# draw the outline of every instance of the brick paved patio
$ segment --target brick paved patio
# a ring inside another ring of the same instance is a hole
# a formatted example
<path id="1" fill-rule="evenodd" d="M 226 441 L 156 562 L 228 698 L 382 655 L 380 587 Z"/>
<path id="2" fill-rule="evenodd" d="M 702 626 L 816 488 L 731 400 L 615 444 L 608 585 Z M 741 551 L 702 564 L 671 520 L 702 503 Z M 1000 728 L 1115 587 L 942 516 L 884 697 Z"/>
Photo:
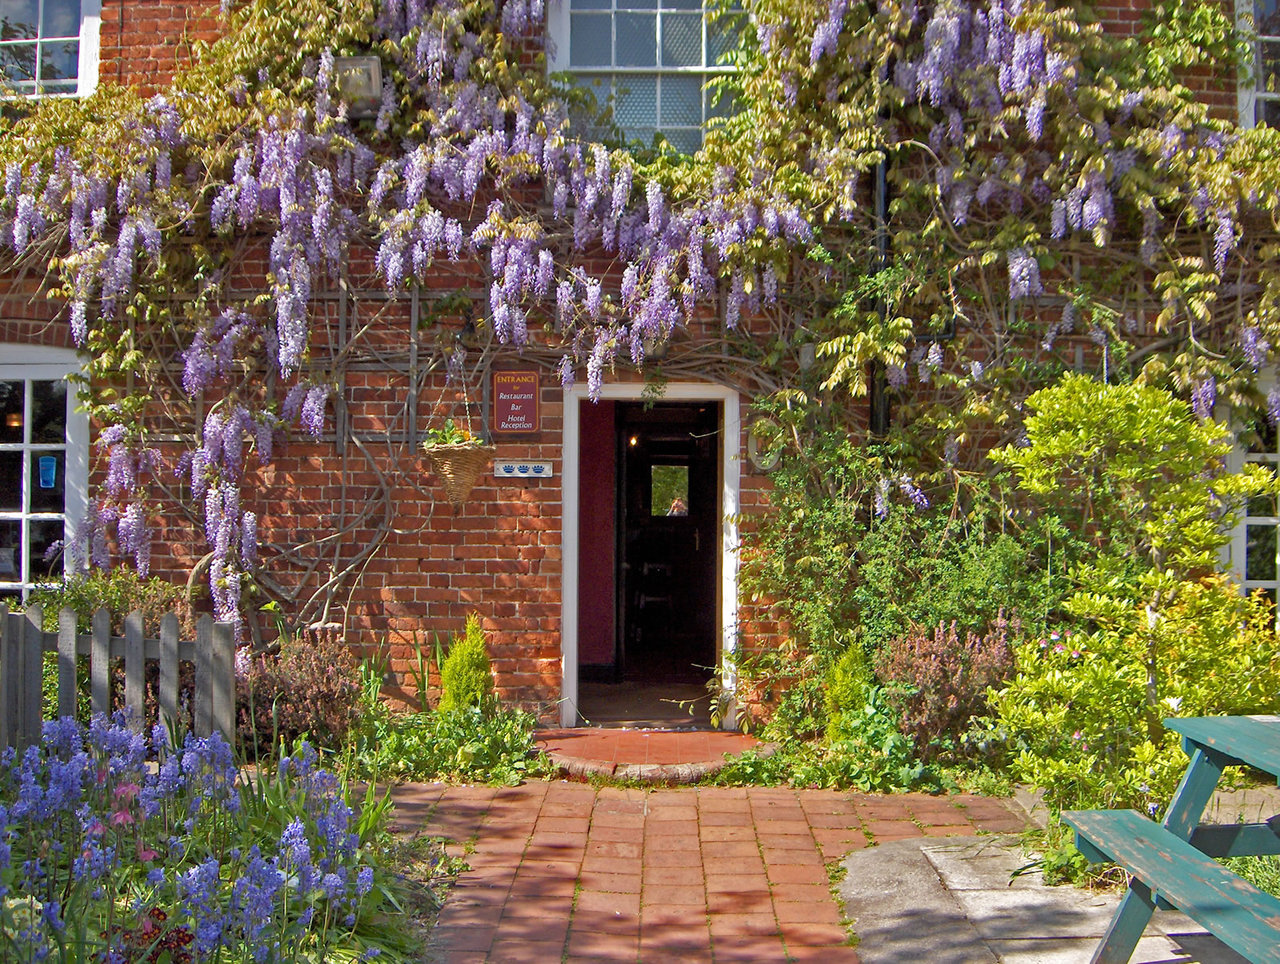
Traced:
<path id="1" fill-rule="evenodd" d="M 1014 805 L 987 797 L 910 794 L 880 796 L 782 788 L 619 789 L 560 782 L 533 782 L 514 788 L 407 785 L 394 791 L 397 827 L 450 838 L 452 853 L 465 853 L 471 869 L 459 877 L 432 936 L 432 959 L 441 962 L 690 962 L 857 961 L 830 890 L 827 866 L 853 850 L 887 840 L 1021 830 L 1025 820 Z"/>

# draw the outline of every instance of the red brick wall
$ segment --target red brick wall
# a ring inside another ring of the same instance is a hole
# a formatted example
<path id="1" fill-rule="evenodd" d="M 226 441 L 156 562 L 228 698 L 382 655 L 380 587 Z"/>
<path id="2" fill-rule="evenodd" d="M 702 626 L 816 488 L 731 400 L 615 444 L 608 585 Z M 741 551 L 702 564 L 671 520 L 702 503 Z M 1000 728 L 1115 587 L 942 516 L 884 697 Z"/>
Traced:
<path id="1" fill-rule="evenodd" d="M 102 6 L 100 36 L 100 82 L 134 86 L 149 94 L 167 86 L 178 66 L 190 61 L 193 41 L 214 41 L 220 32 L 220 0 L 191 0 L 184 2 L 169 0 L 104 0 Z"/>

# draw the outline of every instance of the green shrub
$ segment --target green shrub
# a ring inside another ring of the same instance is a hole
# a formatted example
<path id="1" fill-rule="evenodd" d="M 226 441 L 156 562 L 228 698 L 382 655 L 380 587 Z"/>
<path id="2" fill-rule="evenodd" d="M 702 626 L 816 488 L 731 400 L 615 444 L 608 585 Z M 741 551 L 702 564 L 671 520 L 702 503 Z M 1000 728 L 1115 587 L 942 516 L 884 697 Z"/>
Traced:
<path id="1" fill-rule="evenodd" d="M 194 618 L 183 589 L 157 577 L 144 579 L 133 569 L 118 567 L 109 570 L 91 569 L 86 572 L 67 574 L 61 581 L 37 586 L 31 591 L 30 602 L 44 606 L 44 629 L 51 632 L 58 630 L 58 612 L 68 606 L 76 612 L 78 632 L 90 633 L 92 614 L 103 607 L 111 614 L 113 634 L 124 635 L 124 617 L 136 609 L 142 612 L 144 624 L 152 632 L 165 614 L 171 612 L 179 616 L 181 638 L 194 638 Z"/>
<path id="2" fill-rule="evenodd" d="M 865 651 L 860 643 L 855 642 L 832 666 L 826 681 L 825 704 L 827 712 L 827 723 L 828 737 L 832 738 L 835 722 L 842 713 L 859 713 L 865 704 L 867 691 L 874 681 Z"/>
<path id="3" fill-rule="evenodd" d="M 105 608 L 110 614 L 113 635 L 123 635 L 125 616 L 136 610 L 142 612 L 145 631 L 153 635 L 157 633 L 161 618 L 170 611 L 178 616 L 180 638 L 194 638 L 194 617 L 182 589 L 157 577 L 143 579 L 132 569 L 119 567 L 109 570 L 91 569 L 86 572 L 68 573 L 58 582 L 39 585 L 31 591 L 30 602 L 43 607 L 43 630 L 56 633 L 61 609 L 70 608 L 76 613 L 78 634 L 91 632 L 93 613 Z M 47 653 L 43 662 L 42 689 L 42 711 L 45 719 L 57 716 L 58 696 L 58 666 L 56 653 Z M 78 658 L 77 718 L 86 723 L 91 714 L 88 658 Z M 147 719 L 156 719 L 155 697 L 158 669 L 152 664 L 147 681 Z M 181 694 L 189 699 L 193 684 L 193 674 L 188 666 L 180 682 Z M 115 690 L 119 697 L 117 709 L 122 706 L 122 676 L 117 674 Z"/>
<path id="4" fill-rule="evenodd" d="M 932 630 L 913 624 L 905 635 L 891 641 L 879 668 L 879 675 L 888 682 L 899 684 L 901 688 L 890 690 L 890 702 L 901 712 L 900 731 L 912 741 L 919 756 L 928 761 L 952 752 L 974 716 L 981 716 L 988 711 L 987 690 L 1003 683 L 1013 672 L 1014 660 L 1009 623 L 999 617 L 985 634 L 967 631 L 962 638 L 954 621 L 949 625 L 939 623 Z"/>
<path id="5" fill-rule="evenodd" d="M 910 740 L 900 732 L 898 714 L 888 701 L 882 688 L 870 685 L 862 695 L 860 709 L 840 711 L 829 720 L 827 741 L 783 739 L 774 755 L 763 757 L 758 752 L 749 752 L 733 760 L 712 779 L 719 784 L 759 783 L 861 790 L 867 792 L 884 792 L 943 789 L 943 779 L 938 771 L 916 759 Z"/>
<path id="6" fill-rule="evenodd" d="M 993 697 L 997 733 L 1009 750 L 1014 778 L 1044 788 L 1047 802 L 1056 807 L 1140 808 L 1157 813 L 1168 801 L 1186 764 L 1175 733 L 1150 725 L 1147 711 L 1148 632 L 1157 632 L 1162 658 L 1157 665 L 1157 710 L 1163 717 L 1275 712 L 1280 703 L 1280 663 L 1270 603 L 1263 596 L 1243 597 L 1226 577 L 1216 576 L 1182 586 L 1178 602 L 1168 608 L 1154 630 L 1148 630 L 1145 609 L 1135 606 L 1128 626 L 1026 641 L 1016 648 L 1017 675 Z"/>
<path id="7" fill-rule="evenodd" d="M 369 713 L 359 763 L 370 778 L 392 777 L 409 780 L 449 779 L 515 785 L 527 777 L 547 772 L 539 757 L 535 757 L 532 735 L 537 722 L 533 716 L 517 709 L 486 712 L 477 706 L 444 712 L 397 714 L 380 704 Z"/>
<path id="8" fill-rule="evenodd" d="M 441 694 L 437 710 L 444 712 L 474 708 L 489 709 L 493 700 L 493 681 L 484 635 L 478 614 L 473 613 L 467 619 L 463 635 L 454 639 L 440 668 Z"/>

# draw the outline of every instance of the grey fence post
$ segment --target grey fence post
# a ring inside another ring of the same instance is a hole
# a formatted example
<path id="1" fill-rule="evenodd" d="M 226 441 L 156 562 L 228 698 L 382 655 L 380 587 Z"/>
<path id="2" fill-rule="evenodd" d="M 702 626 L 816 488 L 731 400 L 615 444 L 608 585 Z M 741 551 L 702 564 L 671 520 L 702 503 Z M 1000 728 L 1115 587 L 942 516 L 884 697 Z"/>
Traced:
<path id="1" fill-rule="evenodd" d="M 27 608 L 26 618 L 22 623 L 21 653 L 18 663 L 20 670 L 20 721 L 16 746 L 20 750 L 39 742 L 41 734 L 42 712 L 42 681 L 44 636 L 42 626 L 44 608 L 36 603 Z"/>
<path id="2" fill-rule="evenodd" d="M 179 640 L 179 622 L 175 613 L 167 613 L 161 621 L 159 645 L 159 721 L 168 736 L 175 732 L 178 715 Z"/>
<path id="3" fill-rule="evenodd" d="M 91 684 L 91 709 L 94 714 L 108 714 L 110 710 L 110 658 L 111 626 L 110 615 L 106 609 L 100 609 L 92 616 L 92 635 L 90 664 Z"/>
<path id="4" fill-rule="evenodd" d="M 197 736 L 206 737 L 212 732 L 213 720 L 212 688 L 213 658 L 213 621 L 211 616 L 206 615 L 201 617 L 197 624 L 195 660 L 195 704 L 194 725 Z"/>
<path id="5" fill-rule="evenodd" d="M 139 730 L 144 729 L 146 718 L 145 695 L 145 642 L 142 612 L 135 610 L 126 616 L 125 629 L 125 703 L 129 716 L 129 726 Z"/>
<path id="6" fill-rule="evenodd" d="M 235 703 L 234 670 L 235 641 L 233 627 L 230 623 L 220 622 L 214 625 L 212 654 L 213 674 L 212 705 L 212 723 L 229 745 L 235 746 Z"/>
<path id="7" fill-rule="evenodd" d="M 59 614 L 58 651 L 58 711 L 59 717 L 75 716 L 77 699 L 77 616 L 71 608 L 64 607 Z"/>

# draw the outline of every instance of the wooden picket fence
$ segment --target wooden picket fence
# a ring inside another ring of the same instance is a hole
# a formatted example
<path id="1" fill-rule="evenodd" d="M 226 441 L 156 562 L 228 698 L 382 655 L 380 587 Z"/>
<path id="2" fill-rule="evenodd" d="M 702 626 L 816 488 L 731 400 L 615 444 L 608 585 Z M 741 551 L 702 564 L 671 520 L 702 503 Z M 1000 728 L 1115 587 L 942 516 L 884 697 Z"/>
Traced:
<path id="1" fill-rule="evenodd" d="M 110 614 L 104 609 L 93 614 L 91 634 L 77 634 L 75 613 L 67 607 L 60 611 L 58 632 L 43 632 L 43 608 L 33 604 L 22 613 L 0 606 L 0 747 L 11 746 L 21 749 L 39 741 L 42 727 L 42 678 L 44 653 L 58 653 L 58 717 L 76 715 L 78 657 L 89 656 L 90 703 L 93 714 L 111 712 L 111 659 L 124 659 L 124 702 L 134 720 L 144 720 L 146 662 L 159 661 L 159 718 L 168 727 L 179 719 L 179 663 L 185 661 L 195 665 L 194 719 L 196 735 L 205 736 L 216 730 L 230 743 L 234 743 L 235 728 L 234 631 L 230 623 L 216 622 L 207 614 L 198 621 L 195 640 L 179 640 L 179 618 L 171 612 L 162 618 L 159 638 L 145 638 L 142 614 L 136 611 L 125 617 L 125 637 L 112 636 Z"/>

